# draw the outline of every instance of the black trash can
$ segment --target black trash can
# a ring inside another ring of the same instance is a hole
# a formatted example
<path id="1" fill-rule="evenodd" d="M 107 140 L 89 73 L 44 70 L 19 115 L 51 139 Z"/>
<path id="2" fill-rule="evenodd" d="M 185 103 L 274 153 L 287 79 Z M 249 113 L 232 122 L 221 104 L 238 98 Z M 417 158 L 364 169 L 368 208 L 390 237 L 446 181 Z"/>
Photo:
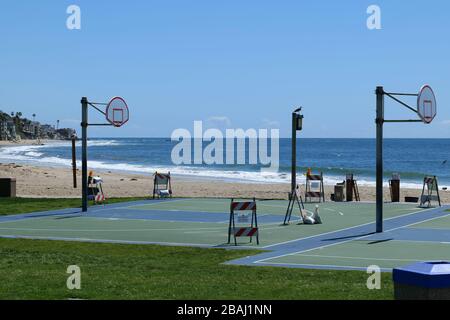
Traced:
<path id="1" fill-rule="evenodd" d="M 16 196 L 16 179 L 14 178 L 0 178 L 0 197 L 7 198 L 15 198 Z"/>
<path id="2" fill-rule="evenodd" d="M 391 201 L 394 202 L 400 202 L 400 175 L 395 173 L 394 173 L 391 180 L 389 180 L 390 191 L 391 197 Z"/>
<path id="3" fill-rule="evenodd" d="M 342 184 L 338 184 L 334 186 L 334 197 L 333 201 L 338 202 L 343 202 L 344 200 L 344 185 Z"/>

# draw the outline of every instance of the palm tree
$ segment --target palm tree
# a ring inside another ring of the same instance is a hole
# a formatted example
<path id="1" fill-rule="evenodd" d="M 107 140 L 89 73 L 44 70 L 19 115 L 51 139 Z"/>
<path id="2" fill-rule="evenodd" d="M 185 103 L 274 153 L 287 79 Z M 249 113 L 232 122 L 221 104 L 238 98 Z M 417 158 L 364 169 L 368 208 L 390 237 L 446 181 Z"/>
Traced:
<path id="1" fill-rule="evenodd" d="M 16 111 L 14 115 L 14 112 L 13 112 L 10 114 L 14 117 L 14 121 L 17 127 L 19 120 L 19 113 L 17 112 Z"/>
<path id="2" fill-rule="evenodd" d="M 34 112 L 32 116 L 33 118 L 33 123 L 35 120 L 36 114 Z"/>

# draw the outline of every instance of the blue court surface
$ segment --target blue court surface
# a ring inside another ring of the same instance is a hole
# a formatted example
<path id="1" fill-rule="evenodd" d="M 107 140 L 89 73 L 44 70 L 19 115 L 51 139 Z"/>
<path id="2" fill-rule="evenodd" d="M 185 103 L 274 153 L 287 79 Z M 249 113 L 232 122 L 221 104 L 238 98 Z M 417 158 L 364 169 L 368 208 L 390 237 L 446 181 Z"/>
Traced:
<path id="1" fill-rule="evenodd" d="M 377 265 L 387 272 L 396 267 L 417 261 L 432 260 L 450 260 L 450 214 L 447 207 L 424 209 L 412 204 L 384 204 L 384 233 L 375 234 L 375 203 L 335 203 L 305 204 L 307 211 L 313 212 L 317 204 L 323 225 L 299 225 L 298 210 L 294 211 L 291 223 L 287 226 L 282 225 L 288 202 L 283 200 L 257 201 L 257 207 L 260 245 L 246 237 L 238 238 L 238 247 L 227 243 L 230 206 L 230 199 L 203 199 L 148 200 L 91 207 L 84 215 L 79 208 L 0 217 L 0 237 L 74 241 L 171 245 L 237 249 L 258 249 L 264 252 L 238 260 L 227 262 L 227 264 L 262 266 L 280 266 L 284 267 L 365 270 L 369 265 Z M 237 227 L 246 227 L 250 225 L 251 216 L 240 214 L 236 218 Z"/>

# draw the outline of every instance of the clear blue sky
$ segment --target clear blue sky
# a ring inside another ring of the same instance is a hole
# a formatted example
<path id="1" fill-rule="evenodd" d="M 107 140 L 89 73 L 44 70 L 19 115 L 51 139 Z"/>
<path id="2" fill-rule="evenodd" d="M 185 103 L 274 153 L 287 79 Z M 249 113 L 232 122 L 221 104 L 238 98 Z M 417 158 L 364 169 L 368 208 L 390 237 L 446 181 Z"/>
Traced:
<path id="1" fill-rule="evenodd" d="M 39 121 L 53 123 L 60 118 L 62 126 L 77 127 L 80 120 L 80 97 L 85 96 L 94 101 L 106 101 L 117 94 L 126 98 L 131 110 L 131 120 L 125 128 L 91 128 L 92 136 L 129 136 L 152 137 L 169 136 L 175 128 L 192 128 L 193 120 L 204 120 L 210 125 L 249 128 L 280 127 L 282 136 L 289 136 L 290 114 L 294 106 L 304 105 L 305 121 L 304 137 L 374 137 L 375 96 L 373 91 L 377 85 L 384 85 L 387 90 L 416 92 L 423 83 L 432 84 L 438 100 L 438 115 L 432 125 L 410 124 L 386 126 L 386 137 L 450 137 L 450 40 L 450 3 L 446 1 L 355 1 L 240 1 L 236 0 L 220 1 L 201 0 L 183 1 L 164 1 L 48 0 L 40 1 L 2 0 L 0 11 L 0 111 L 22 111 L 28 118 L 35 112 Z M 72 32 L 66 28 L 66 7 L 71 4 L 80 5 L 82 12 L 82 30 Z M 380 5 L 382 12 L 382 30 L 368 30 L 366 26 L 366 8 L 372 4 Z M 395 103 L 388 103 L 386 116 L 410 118 L 415 116 Z"/>

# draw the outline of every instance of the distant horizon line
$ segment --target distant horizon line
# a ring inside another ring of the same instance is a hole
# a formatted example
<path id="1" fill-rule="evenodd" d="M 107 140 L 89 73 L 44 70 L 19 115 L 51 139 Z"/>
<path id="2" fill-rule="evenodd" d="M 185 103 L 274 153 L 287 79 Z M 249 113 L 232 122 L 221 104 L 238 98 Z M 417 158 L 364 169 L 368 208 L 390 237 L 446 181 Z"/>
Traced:
<path id="1" fill-rule="evenodd" d="M 154 136 L 134 136 L 112 137 L 107 136 L 103 137 L 98 136 L 96 137 L 88 137 L 88 139 L 171 139 L 171 137 L 167 137 L 161 136 L 158 137 Z M 375 140 L 377 137 L 301 137 L 297 136 L 297 140 L 308 139 L 327 139 L 331 140 L 348 139 Z M 419 140 L 427 140 L 432 139 L 441 140 L 450 139 L 450 135 L 449 137 L 421 137 L 384 137 L 384 140 L 395 139 L 412 140 L 410 139 Z M 280 137 L 280 139 L 291 139 L 291 137 Z"/>

